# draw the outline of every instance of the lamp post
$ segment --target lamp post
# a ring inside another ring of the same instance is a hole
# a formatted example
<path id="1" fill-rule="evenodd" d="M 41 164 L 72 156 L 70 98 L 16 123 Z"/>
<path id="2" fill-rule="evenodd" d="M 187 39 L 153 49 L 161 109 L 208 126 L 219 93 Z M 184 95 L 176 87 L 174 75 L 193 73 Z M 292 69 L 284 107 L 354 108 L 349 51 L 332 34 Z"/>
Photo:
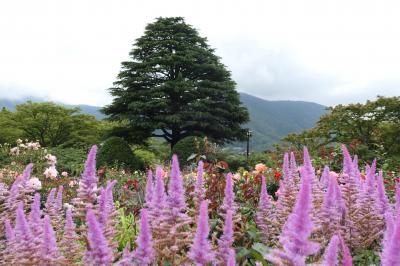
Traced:
<path id="1" fill-rule="evenodd" d="M 246 157 L 248 161 L 249 158 L 249 144 L 250 138 L 252 135 L 252 131 L 251 131 L 248 129 L 246 133 L 247 140 L 247 144 Z"/>

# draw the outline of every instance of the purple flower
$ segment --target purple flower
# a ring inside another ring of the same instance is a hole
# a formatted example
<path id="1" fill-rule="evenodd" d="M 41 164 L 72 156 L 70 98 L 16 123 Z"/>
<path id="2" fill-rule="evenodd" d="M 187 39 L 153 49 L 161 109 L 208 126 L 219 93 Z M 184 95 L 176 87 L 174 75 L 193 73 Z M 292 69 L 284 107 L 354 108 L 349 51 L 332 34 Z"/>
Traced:
<path id="1" fill-rule="evenodd" d="M 284 155 L 283 164 L 283 168 L 282 166 L 284 177 L 284 179 L 289 179 L 290 177 L 289 161 L 289 157 L 288 153 L 285 153 Z"/>
<path id="2" fill-rule="evenodd" d="M 95 215 L 93 211 L 89 208 L 86 215 L 86 221 L 88 228 L 87 239 L 88 237 L 89 248 L 85 256 L 85 263 L 89 265 L 111 265 L 113 260 L 113 254 L 112 250 L 108 246 L 107 241 L 102 231 L 101 226 L 97 220 Z"/>
<path id="3" fill-rule="evenodd" d="M 153 191 L 153 175 L 151 170 L 149 169 L 148 171 L 146 187 L 145 200 L 146 207 L 151 208 L 152 203 Z"/>
<path id="4" fill-rule="evenodd" d="M 383 215 L 386 211 L 390 209 L 390 206 L 388 198 L 386 194 L 385 188 L 383 180 L 383 173 L 384 172 L 380 171 L 376 181 L 377 181 L 377 191 L 379 202 L 381 214 Z"/>
<path id="5" fill-rule="evenodd" d="M 226 265 L 229 266 L 235 266 L 236 264 L 236 256 L 235 251 L 232 247 L 232 249 L 230 249 L 229 253 L 229 257 Z"/>
<path id="6" fill-rule="evenodd" d="M 324 259 L 323 265 L 330 266 L 336 266 L 338 261 L 338 257 L 339 245 L 340 241 L 338 236 L 337 235 L 333 235 L 326 249 L 323 257 L 324 257 L 323 261 Z"/>
<path id="7" fill-rule="evenodd" d="M 152 205 L 153 209 L 151 210 L 152 216 L 157 217 L 161 215 L 162 211 L 166 206 L 166 197 L 164 188 L 163 175 L 163 171 L 161 167 L 162 166 L 157 166 L 156 173 L 156 179 L 155 190 L 152 197 Z"/>
<path id="8" fill-rule="evenodd" d="M 319 249 L 319 245 L 313 242 L 308 239 L 314 227 L 310 217 L 312 208 L 311 178 L 310 175 L 311 169 L 313 169 L 309 160 L 308 153 L 305 148 L 304 158 L 305 162 L 305 167 L 302 168 L 301 173 L 301 187 L 297 197 L 295 206 L 284 226 L 283 230 L 280 237 L 280 241 L 283 247 L 284 252 L 273 252 L 271 260 L 274 260 L 274 255 L 279 257 L 295 265 L 304 265 L 306 257 L 316 253 Z"/>
<path id="9" fill-rule="evenodd" d="M 230 173 L 229 172 L 226 176 L 226 181 L 224 199 L 221 208 L 222 209 L 226 211 L 230 210 L 235 211 L 234 209 L 235 207 L 234 198 L 233 185 L 232 178 L 232 174 Z"/>
<path id="10" fill-rule="evenodd" d="M 294 153 L 292 151 L 290 154 L 290 175 L 293 177 L 294 174 L 297 173 L 297 166 Z"/>
<path id="11" fill-rule="evenodd" d="M 139 235 L 136 241 L 137 247 L 133 255 L 139 265 L 140 266 L 144 266 L 149 265 L 153 262 L 155 254 L 153 247 L 152 235 L 149 224 L 148 217 L 147 209 L 142 209 L 140 215 L 140 228 Z"/>
<path id="12" fill-rule="evenodd" d="M 44 219 L 43 234 L 43 239 L 42 243 L 40 256 L 41 260 L 41 265 L 55 265 L 62 259 L 57 246 L 55 233 L 51 225 L 50 217 L 47 214 Z"/>
<path id="13" fill-rule="evenodd" d="M 202 201 L 205 197 L 205 193 L 203 176 L 204 166 L 202 161 L 199 161 L 197 169 L 197 176 L 194 193 L 195 193 L 196 198 L 198 206 L 199 206 Z"/>
<path id="14" fill-rule="evenodd" d="M 351 266 L 353 265 L 352 261 L 352 257 L 351 256 L 350 251 L 343 238 L 339 235 L 340 241 L 342 252 L 342 266 Z"/>
<path id="15" fill-rule="evenodd" d="M 197 224 L 197 228 L 193 243 L 187 256 L 198 265 L 205 265 L 213 261 L 215 256 L 212 250 L 211 244 L 208 238 L 209 233 L 208 214 L 208 202 L 205 200 L 203 200 L 200 206 L 200 213 L 198 217 Z"/>
<path id="16" fill-rule="evenodd" d="M 225 216 L 225 222 L 222 235 L 218 241 L 218 254 L 219 258 L 223 263 L 227 263 L 229 259 L 229 250 L 231 250 L 233 241 L 234 241 L 233 236 L 233 227 L 232 214 L 232 210 L 228 210 Z"/>
<path id="17" fill-rule="evenodd" d="M 386 241 L 384 241 L 383 252 L 382 250 L 381 260 L 382 266 L 395 266 L 400 265 L 400 251 L 399 253 L 400 247 L 400 217 L 398 216 L 397 215 L 395 223 L 393 228 L 389 228 L 392 226 L 387 226 L 387 231 L 385 234 Z M 390 230 L 392 230 L 392 233 L 390 233 Z"/>
<path id="18" fill-rule="evenodd" d="M 179 162 L 177 156 L 174 154 L 172 157 L 172 163 L 171 168 L 170 179 L 168 189 L 168 205 L 169 207 L 172 211 L 172 215 L 175 216 L 182 212 L 186 207 L 183 184 L 181 175 L 179 167 Z"/>
<path id="19" fill-rule="evenodd" d="M 58 210 L 62 210 L 63 206 L 63 187 L 64 186 L 60 185 L 57 192 L 57 195 L 54 202 L 54 207 Z"/>
<path id="20" fill-rule="evenodd" d="M 4 222 L 5 232 L 5 234 L 7 242 L 9 242 L 13 241 L 15 237 L 15 233 L 11 225 L 9 220 L 7 218 Z"/>
<path id="21" fill-rule="evenodd" d="M 353 167 L 354 165 L 348 150 L 346 146 L 344 145 L 342 145 L 343 159 L 343 172 L 348 175 L 353 175 Z"/>
<path id="22" fill-rule="evenodd" d="M 321 176 L 320 180 L 320 184 L 321 184 L 323 188 L 325 188 L 329 185 L 330 175 L 330 170 L 328 166 L 326 166 L 325 165 L 324 170 Z"/>
<path id="23" fill-rule="evenodd" d="M 126 246 L 123 251 L 123 253 L 121 259 L 117 262 L 115 266 L 134 266 L 133 262 L 132 264 L 133 255 L 129 250 L 128 246 L 127 248 Z"/>

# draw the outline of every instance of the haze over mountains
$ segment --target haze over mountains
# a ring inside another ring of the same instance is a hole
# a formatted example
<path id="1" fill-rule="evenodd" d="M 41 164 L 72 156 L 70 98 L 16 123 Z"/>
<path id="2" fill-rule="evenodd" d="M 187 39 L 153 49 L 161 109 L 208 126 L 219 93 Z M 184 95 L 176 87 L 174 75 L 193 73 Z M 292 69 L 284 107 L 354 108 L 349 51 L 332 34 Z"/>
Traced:
<path id="1" fill-rule="evenodd" d="M 240 93 L 240 97 L 243 104 L 248 108 L 250 115 L 250 122 L 243 126 L 248 128 L 252 131 L 252 135 L 250 143 L 251 149 L 260 151 L 268 148 L 279 141 L 289 133 L 300 132 L 305 129 L 312 128 L 321 116 L 326 113 L 326 107 L 317 103 L 298 101 L 272 101 L 266 100 L 244 93 Z M 35 102 L 42 102 L 46 99 L 32 97 L 24 99 L 14 100 L 0 99 L 0 108 L 4 107 L 10 110 L 15 110 L 15 106 L 28 100 Z M 62 104 L 68 107 L 79 107 L 83 113 L 93 115 L 98 119 L 104 119 L 105 117 L 100 111 L 101 107 L 86 105 L 70 105 Z M 245 143 L 235 143 L 233 146 L 244 151 Z"/>

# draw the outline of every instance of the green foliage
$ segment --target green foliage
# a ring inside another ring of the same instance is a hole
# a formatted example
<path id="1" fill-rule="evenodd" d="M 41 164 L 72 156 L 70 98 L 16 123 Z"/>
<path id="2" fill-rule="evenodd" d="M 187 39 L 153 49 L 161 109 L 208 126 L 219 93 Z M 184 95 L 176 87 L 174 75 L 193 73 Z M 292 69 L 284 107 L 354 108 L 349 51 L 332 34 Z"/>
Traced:
<path id="1" fill-rule="evenodd" d="M 116 225 L 116 232 L 117 230 L 116 238 L 118 245 L 118 250 L 121 251 L 127 246 L 133 247 L 136 238 L 138 233 L 138 224 L 136 221 L 135 215 L 132 213 L 126 214 L 125 209 L 123 208 L 118 208 L 117 211 L 118 215 L 117 216 L 118 222 Z"/>
<path id="2" fill-rule="evenodd" d="M 16 112 L 11 112 L 4 109 L 0 112 L 0 142 L 13 142 L 17 139 L 28 139 L 34 141 L 38 141 L 44 147 L 53 147 L 57 146 L 72 147 L 87 147 L 91 144 L 98 142 L 103 132 L 99 122 L 93 116 L 81 114 L 79 108 L 67 108 L 50 102 L 40 103 L 34 103 L 29 101 L 16 106 Z"/>
<path id="3" fill-rule="evenodd" d="M 183 139 L 176 143 L 172 150 L 172 153 L 177 155 L 181 166 L 187 165 L 189 161 L 191 161 L 190 157 L 194 155 L 198 155 L 200 156 L 205 154 L 206 152 L 206 147 L 204 139 L 203 139 L 199 137 L 192 136 L 190 136 Z"/>
<path id="4" fill-rule="evenodd" d="M 353 265 L 357 266 L 372 265 L 380 265 L 380 258 L 378 252 L 371 250 L 361 250 L 360 252 L 359 250 L 355 256 L 353 256 Z"/>
<path id="5" fill-rule="evenodd" d="M 79 148 L 68 148 L 57 147 L 48 149 L 48 152 L 57 157 L 57 168 L 60 173 L 64 171 L 68 172 L 69 176 L 79 176 L 83 172 L 84 166 L 85 161 L 87 157 L 87 149 Z"/>
<path id="6" fill-rule="evenodd" d="M 113 120 L 122 120 L 130 122 L 127 126 L 121 126 L 116 133 L 133 142 L 141 144 L 149 137 L 153 136 L 162 137 L 173 146 L 180 140 L 191 135 L 209 136 L 214 142 L 223 143 L 245 138 L 245 130 L 239 126 L 248 121 L 248 113 L 246 108 L 241 105 L 238 94 L 235 90 L 235 85 L 230 73 L 220 61 L 219 57 L 214 54 L 214 50 L 208 46 L 206 38 L 200 37 L 196 29 L 186 23 L 182 17 L 170 17 L 168 18 L 159 18 L 153 23 L 147 25 L 144 35 L 137 39 L 133 49 L 130 53 L 131 60 L 122 63 L 122 68 L 114 87 L 109 90 L 114 98 L 111 105 L 105 107 L 103 111 Z"/>
<path id="7" fill-rule="evenodd" d="M 394 166 L 399 166 L 400 162 L 398 154 L 400 154 L 400 97 L 385 97 L 379 96 L 375 101 L 368 101 L 364 104 L 357 104 L 339 105 L 330 108 L 329 113 L 321 117 L 315 128 L 298 134 L 292 134 L 286 137 L 284 140 L 298 148 L 306 144 L 310 150 L 316 150 L 321 147 L 339 143 L 343 143 L 348 145 L 351 152 L 356 154 L 368 161 L 378 158 L 379 163 L 383 158 L 391 160 Z"/>
<path id="8" fill-rule="evenodd" d="M 111 137 L 104 141 L 104 142 L 100 147 L 97 157 L 97 168 L 105 166 L 115 166 L 121 168 L 132 170 L 137 169 L 144 169 L 144 165 L 140 161 L 134 154 L 131 149 L 129 145 L 126 141 L 121 138 L 117 137 Z"/>
<path id="9" fill-rule="evenodd" d="M 152 152 L 148 150 L 141 148 L 134 150 L 134 154 L 140 162 L 141 165 L 145 166 L 145 168 L 147 168 L 152 165 L 153 165 L 157 162 L 156 157 L 156 155 Z"/>

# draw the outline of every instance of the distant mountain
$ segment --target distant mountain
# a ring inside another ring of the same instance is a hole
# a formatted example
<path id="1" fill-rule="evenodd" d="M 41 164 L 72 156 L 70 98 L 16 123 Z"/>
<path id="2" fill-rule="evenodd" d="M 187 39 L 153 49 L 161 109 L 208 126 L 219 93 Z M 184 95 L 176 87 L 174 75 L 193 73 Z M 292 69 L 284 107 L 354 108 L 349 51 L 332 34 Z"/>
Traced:
<path id="1" fill-rule="evenodd" d="M 243 104 L 248 108 L 250 115 L 250 122 L 243 127 L 249 127 L 253 134 L 250 143 L 251 149 L 260 151 L 271 147 L 273 144 L 278 142 L 289 133 L 301 132 L 303 130 L 314 127 L 320 116 L 326 113 L 326 107 L 322 105 L 310 102 L 296 101 L 272 101 L 266 100 L 244 93 L 240 93 L 240 98 Z M 100 112 L 101 107 L 86 105 L 68 105 L 59 103 L 67 107 L 79 107 L 82 113 L 92 115 L 99 119 L 104 119 L 105 115 Z M 16 105 L 30 100 L 37 102 L 43 102 L 43 99 L 33 98 L 26 98 L 21 100 L 12 100 L 0 99 L 0 108 L 5 107 L 10 110 L 14 111 Z M 235 143 L 230 146 L 241 150 L 245 150 L 245 143 Z"/>
<path id="2" fill-rule="evenodd" d="M 248 108 L 250 115 L 250 122 L 244 127 L 248 127 L 253 132 L 250 143 L 250 148 L 257 150 L 264 150 L 272 146 L 272 144 L 279 142 L 281 139 L 290 133 L 300 132 L 306 129 L 314 127 L 316 123 L 322 115 L 326 113 L 326 106 L 321 105 L 316 103 L 300 101 L 272 101 L 266 100 L 244 93 L 240 93 L 240 97 L 243 104 Z M 233 146 L 245 147 L 244 143 L 237 143 Z"/>

